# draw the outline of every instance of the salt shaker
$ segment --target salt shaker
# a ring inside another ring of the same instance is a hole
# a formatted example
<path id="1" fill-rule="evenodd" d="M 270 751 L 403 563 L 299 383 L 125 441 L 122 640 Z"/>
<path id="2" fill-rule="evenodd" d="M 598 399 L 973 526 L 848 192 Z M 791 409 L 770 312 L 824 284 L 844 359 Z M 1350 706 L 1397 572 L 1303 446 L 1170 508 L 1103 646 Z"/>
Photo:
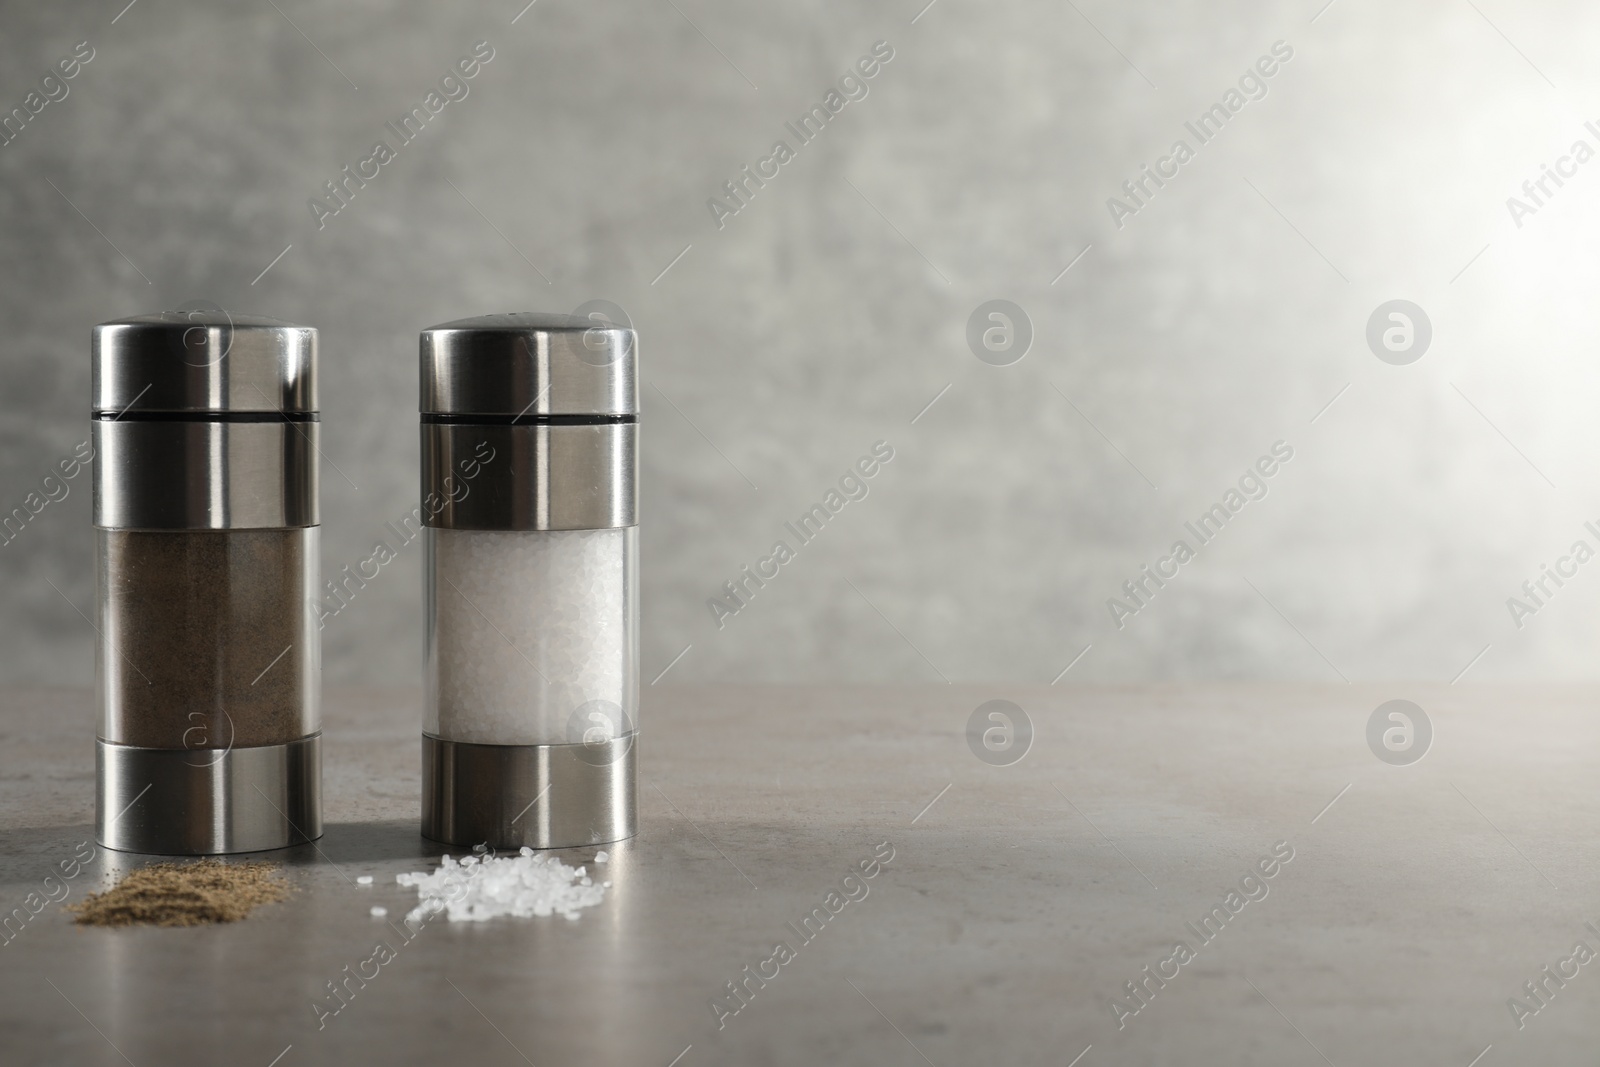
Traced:
<path id="1" fill-rule="evenodd" d="M 312 608 L 319 574 L 317 332 L 309 327 L 215 311 L 136 316 L 95 326 L 92 352 L 93 520 L 97 533 L 97 838 L 111 850 L 174 855 L 233 853 L 279 848 L 320 837 L 320 639 Z"/>
<path id="2" fill-rule="evenodd" d="M 636 335 L 629 329 L 567 316 L 512 314 L 460 320 L 425 329 L 420 338 L 421 487 L 425 543 L 425 665 L 422 833 L 431 839 L 458 846 L 559 848 L 605 843 L 631 837 L 636 827 L 635 767 L 638 702 L 638 544 Z"/>

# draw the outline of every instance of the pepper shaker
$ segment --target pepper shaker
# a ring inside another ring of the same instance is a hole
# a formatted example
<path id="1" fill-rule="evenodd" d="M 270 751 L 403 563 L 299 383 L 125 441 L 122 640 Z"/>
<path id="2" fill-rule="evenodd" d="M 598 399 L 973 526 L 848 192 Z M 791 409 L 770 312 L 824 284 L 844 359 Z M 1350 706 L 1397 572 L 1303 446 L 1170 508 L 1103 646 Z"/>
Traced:
<path id="1" fill-rule="evenodd" d="M 636 335 L 628 329 L 565 316 L 514 314 L 465 319 L 428 328 L 420 337 L 421 482 L 425 546 L 425 684 L 422 833 L 431 839 L 459 846 L 561 848 L 617 841 L 635 834 L 635 773 L 638 702 L 638 544 Z"/>
<path id="2" fill-rule="evenodd" d="M 234 853 L 278 848 L 320 837 L 320 639 L 312 609 L 319 572 L 317 334 L 314 329 L 269 319 L 196 311 L 140 316 L 96 325 L 92 348 L 93 520 L 97 533 L 97 839 L 112 850 L 175 855 Z"/>

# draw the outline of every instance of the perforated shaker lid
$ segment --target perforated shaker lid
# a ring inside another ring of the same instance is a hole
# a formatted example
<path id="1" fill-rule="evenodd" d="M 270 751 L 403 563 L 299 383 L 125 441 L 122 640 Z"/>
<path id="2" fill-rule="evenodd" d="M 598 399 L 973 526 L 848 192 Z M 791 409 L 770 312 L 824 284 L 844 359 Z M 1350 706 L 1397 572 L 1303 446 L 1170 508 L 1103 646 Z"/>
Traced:
<path id="1" fill-rule="evenodd" d="M 633 329 L 575 316 L 528 313 L 490 315 L 447 322 L 422 331 L 420 341 L 420 409 L 424 416 L 492 416 L 497 420 L 542 421 L 554 416 L 621 418 L 636 416 L 639 410 L 636 372 L 637 336 Z"/>
<path id="2" fill-rule="evenodd" d="M 318 411 L 316 329 L 271 318 L 234 314 L 213 308 L 135 316 L 94 326 L 92 352 L 92 410 L 97 413 L 245 413 L 314 414 Z"/>

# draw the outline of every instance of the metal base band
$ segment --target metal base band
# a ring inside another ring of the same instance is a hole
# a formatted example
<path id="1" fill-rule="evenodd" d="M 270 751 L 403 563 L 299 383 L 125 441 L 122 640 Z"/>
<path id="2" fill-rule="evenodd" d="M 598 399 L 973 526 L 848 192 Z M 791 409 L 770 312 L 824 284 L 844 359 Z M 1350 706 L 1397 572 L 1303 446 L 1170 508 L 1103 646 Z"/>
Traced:
<path id="1" fill-rule="evenodd" d="M 96 760 L 97 780 L 96 835 L 100 844 L 112 850 L 163 855 L 204 855 L 263 851 L 304 843 L 322 836 L 320 733 L 287 744 L 220 750 L 139 748 L 97 740 Z"/>
<path id="2" fill-rule="evenodd" d="M 638 831 L 635 780 L 637 732 L 602 744 L 489 745 L 454 742 L 424 734 L 422 738 L 423 776 L 422 835 L 430 839 L 462 848 L 486 842 L 491 848 L 563 848 L 603 844 L 631 837 Z"/>

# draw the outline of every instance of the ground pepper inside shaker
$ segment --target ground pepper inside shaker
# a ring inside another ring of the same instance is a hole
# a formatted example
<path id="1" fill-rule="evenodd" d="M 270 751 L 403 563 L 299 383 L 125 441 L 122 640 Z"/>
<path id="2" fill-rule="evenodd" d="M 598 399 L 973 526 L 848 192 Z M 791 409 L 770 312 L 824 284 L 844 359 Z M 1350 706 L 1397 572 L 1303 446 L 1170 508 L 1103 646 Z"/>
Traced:
<path id="1" fill-rule="evenodd" d="M 106 847 L 128 851 L 180 855 L 257 851 L 320 837 L 320 641 L 313 609 L 318 573 L 316 331 L 307 327 L 210 311 L 142 316 L 96 326 L 93 351 L 94 521 L 97 528 L 98 647 L 97 836 Z"/>
<path id="2" fill-rule="evenodd" d="M 316 732 L 313 658 L 317 650 L 304 634 L 304 604 L 313 596 L 318 564 L 300 530 L 166 531 L 102 530 L 98 582 L 106 594 L 101 624 L 118 653 L 100 666 L 106 687 L 117 695 L 103 706 L 118 710 L 103 721 L 100 737 L 119 744 L 151 748 L 214 749 L 288 743 Z"/>

